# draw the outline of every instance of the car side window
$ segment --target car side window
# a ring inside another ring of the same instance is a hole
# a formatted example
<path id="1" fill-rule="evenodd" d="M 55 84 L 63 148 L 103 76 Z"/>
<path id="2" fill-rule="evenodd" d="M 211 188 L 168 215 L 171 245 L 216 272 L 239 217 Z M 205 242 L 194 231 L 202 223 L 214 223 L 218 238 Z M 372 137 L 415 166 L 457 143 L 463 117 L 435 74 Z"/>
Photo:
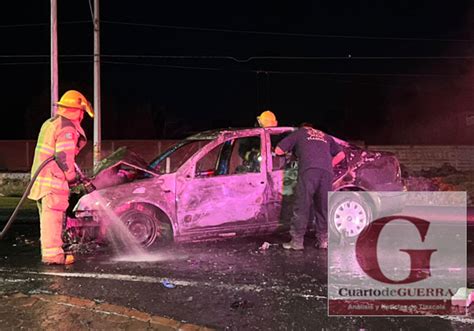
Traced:
<path id="1" fill-rule="evenodd" d="M 234 147 L 230 156 L 229 169 L 230 170 L 229 174 L 254 173 L 260 172 L 261 158 L 261 149 L 260 136 L 254 136 L 250 137 L 237 138 L 234 142 Z"/>
<path id="2" fill-rule="evenodd" d="M 272 169 L 273 171 L 278 170 L 282 170 L 290 168 L 294 162 L 296 162 L 295 158 L 292 156 L 278 156 L 273 153 L 272 154 Z M 271 144 L 271 148 L 272 152 L 273 152 L 280 141 L 291 133 L 292 132 L 284 132 L 286 133 L 275 134 L 271 134 L 270 136 Z"/>
<path id="3" fill-rule="evenodd" d="M 215 147 L 200 159 L 196 164 L 196 177 L 209 177 L 215 175 L 218 163 L 218 159 L 222 148 L 224 144 L 221 144 Z"/>
<path id="4" fill-rule="evenodd" d="M 245 137 L 229 140 L 215 147 L 198 161 L 196 165 L 196 177 L 208 177 L 224 175 L 229 175 L 253 172 L 260 172 L 261 156 L 261 149 L 260 136 L 253 136 L 251 137 Z"/>

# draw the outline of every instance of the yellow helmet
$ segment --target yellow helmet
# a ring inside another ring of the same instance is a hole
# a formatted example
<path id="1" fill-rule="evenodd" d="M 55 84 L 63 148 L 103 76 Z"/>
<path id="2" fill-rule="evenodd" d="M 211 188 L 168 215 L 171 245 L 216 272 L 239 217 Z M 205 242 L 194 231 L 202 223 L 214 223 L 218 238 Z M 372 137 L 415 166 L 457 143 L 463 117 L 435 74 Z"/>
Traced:
<path id="1" fill-rule="evenodd" d="M 273 127 L 278 126 L 278 122 L 273 112 L 267 110 L 267 111 L 262 112 L 260 116 L 257 117 L 258 122 L 261 127 Z"/>
<path id="2" fill-rule="evenodd" d="M 57 104 L 59 107 L 66 108 L 80 109 L 88 113 L 91 118 L 95 117 L 93 109 L 91 105 L 84 96 L 83 94 L 75 90 L 70 90 L 65 92 Z M 62 113 L 59 110 L 58 113 Z"/>

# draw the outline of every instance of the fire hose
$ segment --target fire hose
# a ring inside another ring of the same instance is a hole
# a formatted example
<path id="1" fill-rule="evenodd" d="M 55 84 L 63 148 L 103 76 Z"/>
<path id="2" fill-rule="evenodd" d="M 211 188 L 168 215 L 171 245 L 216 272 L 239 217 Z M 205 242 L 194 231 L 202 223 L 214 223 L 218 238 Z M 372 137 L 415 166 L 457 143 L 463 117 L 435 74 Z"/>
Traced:
<path id="1" fill-rule="evenodd" d="M 33 175 L 28 184 L 27 187 L 20 200 L 13 212 L 2 231 L 0 233 L 0 240 L 2 240 L 15 220 L 18 212 L 20 208 L 24 201 L 27 197 L 30 192 L 31 188 L 40 172 L 48 163 L 54 160 L 54 156 L 52 156 L 47 159 L 41 163 L 37 170 Z"/>
<path id="2" fill-rule="evenodd" d="M 55 159 L 53 155 L 40 164 L 38 168 L 31 178 L 27 186 L 25 191 L 13 212 L 2 231 L 0 233 L 0 241 L 4 238 L 6 234 L 15 220 L 18 212 L 24 201 L 27 197 L 36 179 L 41 171 L 47 164 Z M 76 170 L 79 175 L 79 179 L 84 186 L 87 193 L 89 193 L 95 189 L 94 185 L 90 182 L 80 170 L 76 163 L 75 165 Z"/>

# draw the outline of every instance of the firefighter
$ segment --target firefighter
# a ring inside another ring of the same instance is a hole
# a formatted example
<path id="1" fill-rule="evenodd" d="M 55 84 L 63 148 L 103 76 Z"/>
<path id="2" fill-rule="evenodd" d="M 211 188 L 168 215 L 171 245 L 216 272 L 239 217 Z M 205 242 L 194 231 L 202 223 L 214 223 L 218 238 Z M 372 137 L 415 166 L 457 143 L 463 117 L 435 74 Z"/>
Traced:
<path id="1" fill-rule="evenodd" d="M 237 172 L 241 173 L 248 172 L 259 172 L 260 170 L 261 153 L 260 150 L 261 148 L 259 139 L 246 138 L 240 143 L 239 148 L 239 155 L 243 161 L 243 165 L 238 167 Z M 256 117 L 258 123 L 255 123 L 255 128 L 257 125 L 262 128 L 270 127 L 274 127 L 278 126 L 278 122 L 274 113 L 268 110 L 266 110 Z"/>
<path id="2" fill-rule="evenodd" d="M 28 198 L 37 201 L 40 219 L 40 237 L 42 262 L 46 264 L 70 264 L 74 262 L 74 256 L 64 253 L 62 236 L 63 224 L 69 204 L 69 198 L 70 186 L 77 184 L 78 176 L 75 169 L 75 157 L 86 144 L 86 137 L 81 124 L 85 111 L 92 118 L 94 114 L 92 107 L 85 97 L 80 92 L 73 90 L 68 90 L 57 103 L 57 114 L 43 123 L 37 141 L 31 173 L 33 176 L 43 161 L 54 155 L 54 160 L 50 162 L 41 170 L 30 191 Z"/>
<path id="3" fill-rule="evenodd" d="M 316 215 L 317 247 L 322 248 L 327 248 L 327 206 L 328 192 L 332 189 L 333 173 L 333 167 L 344 159 L 345 155 L 340 146 L 336 143 L 332 137 L 319 130 L 314 129 L 310 123 L 304 123 L 299 129 L 280 141 L 275 149 L 276 155 L 283 155 L 294 150 L 298 159 L 298 177 L 296 187 L 296 197 L 290 231 L 291 237 L 291 241 L 283 244 L 283 248 L 287 249 L 300 250 L 304 249 L 304 238 L 312 207 Z"/>
<path id="4" fill-rule="evenodd" d="M 274 127 L 278 126 L 278 122 L 274 113 L 268 110 L 267 110 L 263 112 L 262 112 L 260 116 L 257 117 L 257 121 L 259 126 L 263 128 L 268 127 Z"/>

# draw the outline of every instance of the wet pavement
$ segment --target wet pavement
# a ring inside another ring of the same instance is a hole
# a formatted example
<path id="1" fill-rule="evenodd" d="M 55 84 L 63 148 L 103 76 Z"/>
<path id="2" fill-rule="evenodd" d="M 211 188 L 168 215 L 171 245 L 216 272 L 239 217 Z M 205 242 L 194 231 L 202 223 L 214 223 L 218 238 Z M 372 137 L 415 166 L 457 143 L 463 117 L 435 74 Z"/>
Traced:
<path id="1" fill-rule="evenodd" d="M 474 323 L 472 312 L 466 317 L 327 317 L 327 287 L 326 252 L 313 248 L 313 238 L 307 238 L 305 252 L 291 252 L 283 250 L 279 244 L 289 239 L 284 235 L 231 239 L 222 241 L 175 245 L 154 252 L 154 262 L 137 262 L 117 261 L 111 252 L 105 249 L 96 254 L 80 254 L 75 265 L 47 267 L 39 264 L 38 226 L 36 222 L 24 222 L 20 220 L 12 229 L 7 239 L 0 242 L 0 294 L 6 296 L 18 291 L 30 295 L 67 296 L 87 299 L 99 304 L 111 304 L 178 321 L 182 323 L 191 323 L 221 330 L 341 330 L 378 330 L 382 329 L 413 330 L 472 330 Z M 474 287 L 474 276 L 472 266 L 468 273 L 469 286 Z M 265 241 L 272 244 L 265 250 L 259 249 Z"/>

